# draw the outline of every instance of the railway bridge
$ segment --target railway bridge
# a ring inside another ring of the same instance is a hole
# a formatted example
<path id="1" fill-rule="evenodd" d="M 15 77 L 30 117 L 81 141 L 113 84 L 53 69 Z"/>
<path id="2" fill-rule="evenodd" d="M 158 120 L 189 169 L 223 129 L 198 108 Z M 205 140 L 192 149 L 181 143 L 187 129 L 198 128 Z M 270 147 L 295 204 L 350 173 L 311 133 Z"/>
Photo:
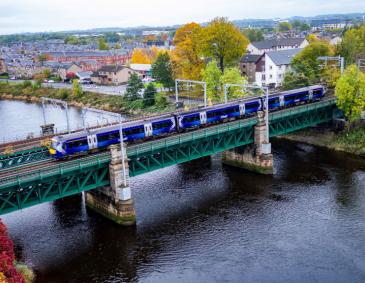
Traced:
<path id="1" fill-rule="evenodd" d="M 254 117 L 225 123 L 170 136 L 138 144 L 128 145 L 125 150 L 125 160 L 121 160 L 120 147 L 111 145 L 110 151 L 93 154 L 66 161 L 59 162 L 51 160 L 47 153 L 47 148 L 42 147 L 29 149 L 6 155 L 0 156 L 0 215 L 72 195 L 85 192 L 87 206 L 121 225 L 134 225 L 136 218 L 131 190 L 129 186 L 129 178 L 166 167 L 222 152 L 222 162 L 234 166 L 238 166 L 261 173 L 272 174 L 272 154 L 264 149 L 266 127 L 263 117 L 263 112 Z M 270 137 L 278 136 L 326 122 L 330 122 L 338 114 L 334 98 L 328 98 L 321 101 L 278 111 L 269 114 L 269 133 Z M 121 173 L 124 166 L 126 169 L 125 174 Z"/>

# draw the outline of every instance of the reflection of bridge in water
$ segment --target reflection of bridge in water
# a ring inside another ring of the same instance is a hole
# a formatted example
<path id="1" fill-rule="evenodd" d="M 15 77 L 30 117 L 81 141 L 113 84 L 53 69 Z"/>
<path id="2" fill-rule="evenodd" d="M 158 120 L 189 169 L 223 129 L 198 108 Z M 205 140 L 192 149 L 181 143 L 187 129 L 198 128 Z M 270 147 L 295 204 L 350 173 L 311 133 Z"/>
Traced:
<path id="1" fill-rule="evenodd" d="M 135 214 L 133 200 L 130 195 L 129 178 L 173 165 L 190 161 L 199 158 L 222 152 L 222 159 L 224 163 L 245 168 L 262 173 L 272 173 L 272 154 L 263 149 L 266 127 L 262 114 L 258 116 L 203 128 L 185 133 L 181 133 L 155 140 L 127 146 L 125 160 L 121 160 L 120 151 L 117 146 L 112 146 L 110 152 L 104 152 L 80 157 L 76 159 L 58 162 L 50 159 L 47 153 L 47 148 L 43 147 L 32 148 L 7 155 L 0 156 L 0 215 L 42 203 L 51 201 L 85 191 L 87 205 L 107 217 L 112 219 L 118 223 L 127 225 L 135 223 Z M 273 112 L 269 114 L 269 130 L 272 137 L 292 132 L 332 120 L 336 112 L 335 99 L 329 98 L 322 101 Z M 127 165 L 128 173 L 125 180 L 122 173 L 122 161 Z M 244 150 L 236 149 L 246 145 Z"/>

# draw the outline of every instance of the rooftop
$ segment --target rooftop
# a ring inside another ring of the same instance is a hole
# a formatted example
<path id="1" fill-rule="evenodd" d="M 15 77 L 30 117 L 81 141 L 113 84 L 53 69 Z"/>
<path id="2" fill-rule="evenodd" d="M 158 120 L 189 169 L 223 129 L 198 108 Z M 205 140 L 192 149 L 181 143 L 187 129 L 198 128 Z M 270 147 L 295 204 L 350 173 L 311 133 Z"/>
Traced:
<path id="1" fill-rule="evenodd" d="M 297 48 L 299 49 L 291 49 L 275 51 L 270 51 L 266 52 L 267 56 L 269 56 L 271 60 L 276 64 L 274 65 L 289 65 L 291 62 L 294 56 L 295 56 L 303 49 Z"/>
<path id="2" fill-rule="evenodd" d="M 274 48 L 278 46 L 298 46 L 303 43 L 302 42 L 306 40 L 305 38 L 285 38 L 281 39 L 275 39 L 260 41 L 251 43 L 252 45 L 259 49 L 270 49 Z"/>

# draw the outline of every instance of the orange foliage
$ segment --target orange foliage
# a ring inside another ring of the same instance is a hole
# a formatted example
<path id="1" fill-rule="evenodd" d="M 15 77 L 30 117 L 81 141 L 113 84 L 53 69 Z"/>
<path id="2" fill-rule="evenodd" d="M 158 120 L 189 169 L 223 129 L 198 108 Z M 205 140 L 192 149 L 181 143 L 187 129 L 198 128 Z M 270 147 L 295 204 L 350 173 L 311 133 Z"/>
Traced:
<path id="1" fill-rule="evenodd" d="M 131 63 L 138 64 L 151 64 L 151 60 L 149 57 L 146 49 L 135 48 L 133 51 L 131 61 Z"/>
<path id="2" fill-rule="evenodd" d="M 177 30 L 173 41 L 176 47 L 171 57 L 172 57 L 173 67 L 175 75 L 178 78 L 198 80 L 201 78 L 201 71 L 204 67 L 204 63 L 200 56 L 200 39 L 202 28 L 199 24 L 192 22 L 194 23 L 189 23 L 183 26 Z"/>

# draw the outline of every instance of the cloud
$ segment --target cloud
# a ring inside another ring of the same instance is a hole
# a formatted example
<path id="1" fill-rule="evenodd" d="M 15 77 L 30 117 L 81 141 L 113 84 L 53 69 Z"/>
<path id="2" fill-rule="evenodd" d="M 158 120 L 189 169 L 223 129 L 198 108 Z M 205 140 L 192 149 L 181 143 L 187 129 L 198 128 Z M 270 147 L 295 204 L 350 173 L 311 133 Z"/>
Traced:
<path id="1" fill-rule="evenodd" d="M 1 0 L 0 7 L 0 34 L 19 32 L 51 31 L 75 29 L 84 29 L 98 27 L 123 27 L 147 25 L 157 26 L 164 25 L 180 24 L 192 21 L 201 22 L 208 21 L 217 16 L 224 16 L 233 19 L 256 18 L 270 18 L 294 16 L 294 15 L 305 16 L 334 13 L 358 12 L 365 11 L 365 4 L 363 0 L 334 1 L 328 0 L 253 0 L 210 0 L 156 0 L 152 1 L 148 0 L 125 1 L 119 0 L 105 0 L 97 2 L 82 0 L 45 1 L 41 0 Z"/>

